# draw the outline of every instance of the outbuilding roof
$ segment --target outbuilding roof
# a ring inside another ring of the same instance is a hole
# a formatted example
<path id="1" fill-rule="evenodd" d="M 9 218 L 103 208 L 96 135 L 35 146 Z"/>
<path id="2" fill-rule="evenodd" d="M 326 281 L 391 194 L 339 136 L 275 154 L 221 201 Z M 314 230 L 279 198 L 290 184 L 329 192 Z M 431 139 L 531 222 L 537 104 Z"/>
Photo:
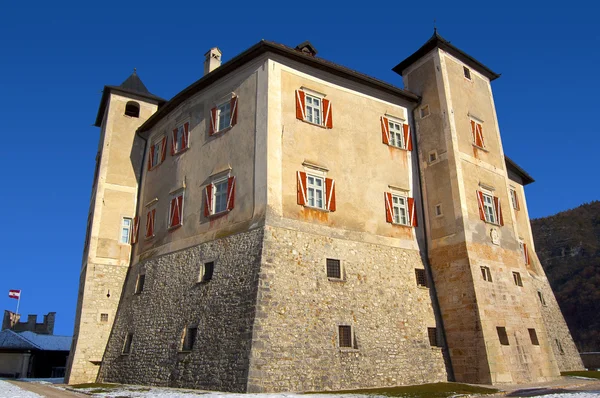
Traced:
<path id="1" fill-rule="evenodd" d="M 33 332 L 27 331 L 19 333 L 13 331 L 9 329 L 5 329 L 0 332 L 0 349 L 27 350 L 63 351 L 69 351 L 73 337 L 67 336 L 62 336 L 39 334 Z"/>

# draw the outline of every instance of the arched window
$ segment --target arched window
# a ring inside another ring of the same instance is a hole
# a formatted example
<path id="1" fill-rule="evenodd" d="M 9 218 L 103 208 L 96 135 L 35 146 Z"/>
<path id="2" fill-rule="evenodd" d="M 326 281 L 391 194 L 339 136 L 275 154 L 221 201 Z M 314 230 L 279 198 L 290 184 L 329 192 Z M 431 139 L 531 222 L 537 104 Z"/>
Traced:
<path id="1" fill-rule="evenodd" d="M 138 103 L 133 101 L 129 101 L 126 105 L 125 111 L 125 115 L 137 118 L 139 117 L 139 112 L 140 108 Z"/>

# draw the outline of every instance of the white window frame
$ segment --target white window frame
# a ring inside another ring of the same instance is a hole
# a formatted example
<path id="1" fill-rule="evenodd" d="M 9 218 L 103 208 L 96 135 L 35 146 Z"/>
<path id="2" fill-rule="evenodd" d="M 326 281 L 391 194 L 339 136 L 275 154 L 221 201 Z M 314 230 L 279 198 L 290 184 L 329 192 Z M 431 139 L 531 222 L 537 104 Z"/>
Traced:
<path id="1" fill-rule="evenodd" d="M 122 244 L 131 244 L 131 239 L 133 227 L 133 219 L 129 217 L 122 217 L 122 221 L 120 231 L 119 242 Z M 127 230 L 127 239 L 124 243 L 123 238 L 123 234 L 124 230 Z M 125 226 L 125 222 L 127 219 L 129 222 L 129 226 Z"/>
<path id="2" fill-rule="evenodd" d="M 326 177 L 323 175 L 319 175 L 312 173 L 307 172 L 306 175 L 306 206 L 322 210 L 326 210 Z M 320 191 L 321 193 L 321 206 L 317 206 L 316 193 Z M 313 195 L 312 199 L 313 203 L 311 205 L 311 188 L 313 191 Z M 321 181 L 321 186 L 319 187 L 316 183 L 316 181 Z M 311 177 L 314 181 L 312 184 L 310 181 Z"/>
<path id="3" fill-rule="evenodd" d="M 480 270 L 482 277 L 482 278 L 484 281 L 492 283 L 493 281 L 493 279 L 491 273 L 491 269 L 487 266 L 480 266 Z"/>
<path id="4" fill-rule="evenodd" d="M 516 210 L 518 209 L 517 204 L 517 193 L 515 188 L 511 187 L 510 186 L 509 191 L 511 199 L 511 203 L 514 210 Z"/>
<path id="5" fill-rule="evenodd" d="M 170 193 L 169 204 L 169 209 L 167 215 L 167 228 L 170 229 L 176 227 L 183 226 L 183 210 L 185 203 L 185 191 L 184 187 Z M 180 224 L 175 225 L 171 225 L 171 212 L 172 200 L 178 197 L 178 196 L 182 196 L 182 202 L 179 215 L 180 219 Z"/>
<path id="6" fill-rule="evenodd" d="M 409 212 L 408 203 L 408 196 L 397 194 L 399 193 L 392 193 L 392 199 L 390 204 L 392 212 L 392 223 L 398 225 L 410 226 Z M 404 209 L 405 222 L 402 222 L 400 210 Z M 401 199 L 405 203 L 402 205 L 399 203 Z M 395 203 L 395 200 L 398 200 L 398 204 Z M 398 209 L 398 212 L 395 210 Z"/>
<path id="7" fill-rule="evenodd" d="M 164 136 L 162 135 L 152 141 L 152 143 L 151 147 L 154 147 L 154 156 L 151 160 L 151 169 L 155 168 L 157 166 L 161 163 L 162 148 L 163 140 Z M 150 154 L 152 153 L 150 150 Z M 155 164 L 155 160 L 156 158 L 156 162 Z"/>
<path id="8" fill-rule="evenodd" d="M 212 193 L 211 191 L 212 199 L 211 210 L 213 215 L 219 214 L 223 213 L 227 211 L 227 198 L 229 186 L 228 182 L 229 180 L 229 175 L 221 178 L 215 179 L 212 183 Z M 217 185 L 222 185 L 220 184 L 225 183 L 225 193 L 224 191 L 225 199 L 225 208 L 217 212 Z"/>
<path id="9" fill-rule="evenodd" d="M 493 224 L 498 225 L 499 223 L 498 217 L 496 213 L 494 201 L 494 196 L 488 192 L 482 191 L 482 203 L 485 221 Z M 486 202 L 487 199 L 491 202 Z"/>
<path id="10" fill-rule="evenodd" d="M 519 272 L 515 271 L 512 272 L 513 278 L 513 280 L 516 286 L 523 287 L 523 284 L 521 276 Z"/>
<path id="11" fill-rule="evenodd" d="M 184 121 L 186 122 L 180 123 L 177 126 L 177 131 L 173 145 L 175 145 L 173 149 L 173 154 L 178 154 L 184 151 L 188 147 L 182 147 L 183 141 L 183 139 L 185 135 L 185 125 L 187 122 L 189 127 L 189 121 Z M 188 138 L 189 140 L 189 136 L 188 134 Z M 181 137 L 181 139 L 178 138 Z"/>
<path id="12" fill-rule="evenodd" d="M 391 146 L 403 149 L 406 149 L 406 144 L 404 138 L 404 127 L 405 122 L 401 120 L 388 117 L 389 144 Z M 400 142 L 398 144 L 398 137 Z M 395 127 L 398 126 L 398 129 Z"/>
<path id="13" fill-rule="evenodd" d="M 232 113 L 231 104 L 231 98 L 226 101 L 222 102 L 216 106 L 216 129 L 215 134 L 231 127 L 231 111 Z M 224 121 L 225 125 L 221 125 L 221 115 L 225 107 L 229 107 L 229 112 L 227 113 L 228 117 Z"/>
<path id="14" fill-rule="evenodd" d="M 317 95 L 313 92 L 309 92 L 305 90 L 304 91 L 305 98 L 304 99 L 305 104 L 304 108 L 305 121 L 314 124 L 322 126 L 324 124 L 323 115 L 323 96 Z M 318 110 L 319 114 L 319 122 L 315 121 L 314 114 L 314 110 Z M 313 105 L 309 105 L 309 98 L 313 103 L 315 99 L 319 101 L 318 107 Z M 311 109 L 310 119 L 309 117 L 309 108 Z"/>

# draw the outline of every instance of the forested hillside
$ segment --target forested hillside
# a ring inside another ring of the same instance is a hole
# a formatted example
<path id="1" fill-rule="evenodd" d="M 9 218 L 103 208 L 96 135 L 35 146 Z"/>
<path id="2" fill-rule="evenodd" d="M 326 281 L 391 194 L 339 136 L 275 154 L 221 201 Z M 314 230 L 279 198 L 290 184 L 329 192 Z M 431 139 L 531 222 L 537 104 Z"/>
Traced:
<path id="1" fill-rule="evenodd" d="M 577 346 L 580 352 L 600 351 L 600 201 L 595 201 L 574 209 L 562 212 L 552 216 L 532 220 L 533 235 L 537 252 Z"/>

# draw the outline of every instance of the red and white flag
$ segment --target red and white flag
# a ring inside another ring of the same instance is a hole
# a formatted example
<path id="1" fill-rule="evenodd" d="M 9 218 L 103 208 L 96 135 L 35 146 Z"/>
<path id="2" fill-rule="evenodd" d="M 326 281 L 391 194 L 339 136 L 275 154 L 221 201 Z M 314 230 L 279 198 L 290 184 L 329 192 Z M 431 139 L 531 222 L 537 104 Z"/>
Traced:
<path id="1" fill-rule="evenodd" d="M 21 294 L 21 290 L 9 290 L 9 292 L 8 297 L 11 298 L 15 299 L 19 299 Z"/>

